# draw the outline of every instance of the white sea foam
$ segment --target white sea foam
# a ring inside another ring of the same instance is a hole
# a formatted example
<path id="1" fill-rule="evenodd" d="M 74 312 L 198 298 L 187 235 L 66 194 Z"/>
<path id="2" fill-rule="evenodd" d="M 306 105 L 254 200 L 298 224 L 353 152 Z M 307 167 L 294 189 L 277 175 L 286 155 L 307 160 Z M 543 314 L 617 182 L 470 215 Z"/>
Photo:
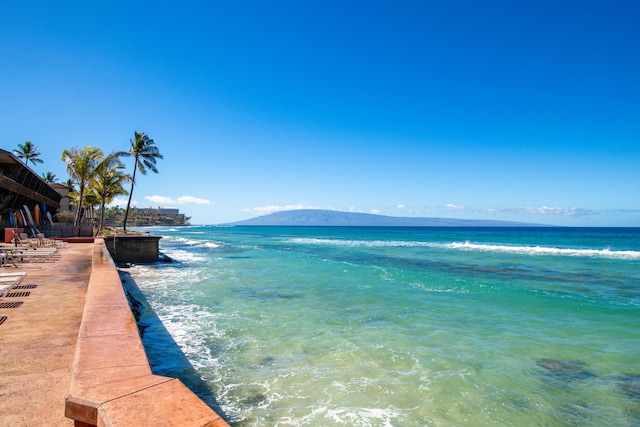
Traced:
<path id="1" fill-rule="evenodd" d="M 136 265 L 129 270 L 131 276 L 141 280 L 145 288 L 160 285 L 163 287 L 168 283 L 190 283 L 198 280 L 198 270 L 190 269 L 183 269 L 172 267 L 172 264 L 165 264 L 162 268 L 158 268 L 152 265 Z"/>
<path id="2" fill-rule="evenodd" d="M 193 305 L 185 305 L 183 306 L 166 306 L 158 309 L 158 313 L 159 317 L 183 352 L 187 355 L 196 367 L 209 366 L 217 362 L 205 342 L 206 338 L 203 332 L 203 325 L 207 325 L 206 330 L 206 335 L 211 336 L 220 337 L 224 334 L 216 329 L 216 315 Z"/>
<path id="3" fill-rule="evenodd" d="M 362 247 L 436 247 L 436 244 L 428 242 L 395 241 L 371 240 L 372 241 L 360 240 L 323 239 L 321 238 L 293 238 L 288 241 L 292 243 L 303 244 L 328 245 Z"/>
<path id="4" fill-rule="evenodd" d="M 289 240 L 292 243 L 318 245 L 330 245 L 352 247 L 414 247 L 437 248 L 467 251 L 477 251 L 542 256 L 563 256 L 631 260 L 640 260 L 640 251 L 626 250 L 594 249 L 563 248 L 539 246 L 518 246 L 461 242 L 443 243 L 406 241 L 358 240 L 325 239 L 317 238 L 294 238 Z"/>
<path id="5" fill-rule="evenodd" d="M 196 245 L 202 243 L 202 241 L 200 240 L 191 239 L 183 237 L 177 237 L 173 238 L 169 238 L 166 240 L 169 240 L 173 242 L 180 243 L 192 246 L 192 245 Z"/>
<path id="6" fill-rule="evenodd" d="M 373 408 L 337 408 L 327 410 L 327 417 L 333 421 L 337 425 L 362 426 L 370 426 L 377 425 L 390 426 L 394 424 L 391 422 L 398 418 L 401 414 L 400 412 L 389 409 Z"/>
<path id="7" fill-rule="evenodd" d="M 206 261 L 211 258 L 203 254 L 198 254 L 191 251 L 173 248 L 166 248 L 163 252 L 170 257 L 175 260 L 182 262 L 201 262 Z"/>
<path id="8" fill-rule="evenodd" d="M 520 246 L 477 244 L 466 242 L 463 243 L 455 242 L 443 246 L 453 249 L 479 251 L 509 253 L 526 255 L 555 256 L 588 257 L 593 258 L 620 259 L 633 260 L 640 259 L 640 251 L 618 251 L 607 249 L 590 249 L 562 248 L 538 246 Z"/>
<path id="9" fill-rule="evenodd" d="M 174 242 L 184 242 L 189 240 L 183 237 L 179 237 L 168 235 L 162 235 L 162 237 L 165 241 Z"/>
<path id="10" fill-rule="evenodd" d="M 153 304 L 153 309 L 174 340 L 196 368 L 205 366 L 210 367 L 219 363 L 218 359 L 213 355 L 207 343 L 207 339 L 213 338 L 222 339 L 226 333 L 217 327 L 217 319 L 222 316 L 231 316 L 227 314 L 220 314 L 204 309 L 200 306 L 192 304 L 178 304 L 172 303 L 168 304 L 159 302 Z"/>
<path id="11" fill-rule="evenodd" d="M 187 245 L 188 246 L 201 246 L 214 249 L 223 246 L 218 242 L 214 242 L 214 241 L 193 239 L 182 237 L 162 236 L 166 239 L 167 243 Z"/>

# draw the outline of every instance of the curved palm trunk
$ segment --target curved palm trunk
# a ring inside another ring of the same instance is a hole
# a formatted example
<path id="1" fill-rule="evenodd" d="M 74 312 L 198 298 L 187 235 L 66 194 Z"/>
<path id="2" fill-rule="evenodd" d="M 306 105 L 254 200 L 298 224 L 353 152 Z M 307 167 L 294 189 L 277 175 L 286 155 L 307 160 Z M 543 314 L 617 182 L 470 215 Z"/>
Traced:
<path id="1" fill-rule="evenodd" d="M 136 157 L 134 160 L 134 169 L 131 181 L 132 181 L 131 189 L 128 200 L 127 207 L 125 212 L 125 216 L 123 222 L 123 227 L 125 234 L 126 232 L 126 225 L 130 208 L 130 205 L 132 198 L 133 191 L 135 183 L 135 177 L 136 175 L 138 158 Z"/>
<path id="2" fill-rule="evenodd" d="M 102 232 L 104 227 L 105 207 L 104 196 L 102 199 L 100 215 L 100 220 L 98 230 L 96 234 L 97 235 L 101 235 Z"/>
<path id="3" fill-rule="evenodd" d="M 83 209 L 83 198 L 84 188 L 81 187 L 79 190 L 79 195 L 78 208 L 76 213 L 76 217 L 74 223 L 75 226 L 80 225 L 82 211 Z"/>

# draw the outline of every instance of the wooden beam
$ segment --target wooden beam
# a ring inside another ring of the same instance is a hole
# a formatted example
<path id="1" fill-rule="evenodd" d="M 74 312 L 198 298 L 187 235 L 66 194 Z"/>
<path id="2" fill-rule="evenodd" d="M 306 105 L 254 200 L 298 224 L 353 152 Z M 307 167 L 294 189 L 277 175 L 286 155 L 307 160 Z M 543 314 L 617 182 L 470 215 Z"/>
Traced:
<path id="1" fill-rule="evenodd" d="M 60 204 L 51 199 L 24 186 L 3 175 L 0 175 L 0 187 L 21 195 L 33 200 L 44 203 L 56 209 L 60 209 Z"/>

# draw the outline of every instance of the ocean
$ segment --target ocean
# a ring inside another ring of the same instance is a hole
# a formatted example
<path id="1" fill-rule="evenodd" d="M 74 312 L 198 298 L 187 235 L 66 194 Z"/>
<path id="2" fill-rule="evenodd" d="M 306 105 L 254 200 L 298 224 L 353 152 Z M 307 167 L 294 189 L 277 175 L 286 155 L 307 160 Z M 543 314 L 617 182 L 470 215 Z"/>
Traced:
<path id="1" fill-rule="evenodd" d="M 162 236 L 160 250 L 176 262 L 134 266 L 122 270 L 126 288 L 139 303 L 139 324 L 154 373 L 178 377 L 235 426 L 640 426 L 640 229 L 606 228 L 487 228 L 249 227 L 193 226 L 176 228 L 158 227 L 144 230 Z"/>

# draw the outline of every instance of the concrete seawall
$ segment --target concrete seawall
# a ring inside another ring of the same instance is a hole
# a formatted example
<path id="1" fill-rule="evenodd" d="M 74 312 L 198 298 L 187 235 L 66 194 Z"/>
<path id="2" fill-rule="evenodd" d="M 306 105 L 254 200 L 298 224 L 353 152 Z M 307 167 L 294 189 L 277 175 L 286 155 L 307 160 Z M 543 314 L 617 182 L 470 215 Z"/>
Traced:
<path id="1" fill-rule="evenodd" d="M 93 246 L 92 267 L 72 368 L 71 380 L 65 406 L 65 415 L 74 420 L 76 427 L 97 426 L 113 427 L 132 426 L 229 427 L 225 421 L 177 379 L 155 375 L 151 371 L 138 331 L 114 263 L 102 239 L 96 239 Z"/>
<path id="2" fill-rule="evenodd" d="M 105 244 L 108 249 L 112 259 L 118 264 L 127 263 L 154 263 L 159 261 L 159 244 L 160 236 L 145 234 L 137 234 L 135 235 L 122 235 L 118 236 L 114 235 L 103 237 Z"/>

